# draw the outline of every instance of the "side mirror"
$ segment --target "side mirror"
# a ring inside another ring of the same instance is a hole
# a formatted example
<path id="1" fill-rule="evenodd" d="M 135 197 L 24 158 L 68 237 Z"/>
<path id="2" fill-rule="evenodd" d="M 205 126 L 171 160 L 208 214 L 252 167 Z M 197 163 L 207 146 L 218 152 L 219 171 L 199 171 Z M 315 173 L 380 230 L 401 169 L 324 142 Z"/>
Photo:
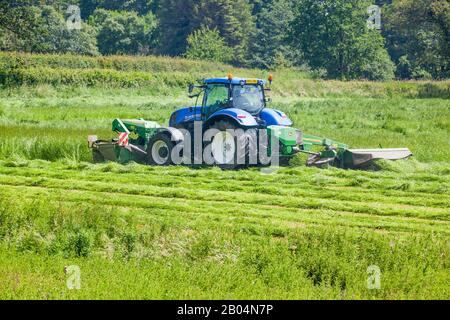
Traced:
<path id="1" fill-rule="evenodd" d="M 188 91 L 190 95 L 194 90 L 195 87 L 194 84 L 189 84 Z"/>

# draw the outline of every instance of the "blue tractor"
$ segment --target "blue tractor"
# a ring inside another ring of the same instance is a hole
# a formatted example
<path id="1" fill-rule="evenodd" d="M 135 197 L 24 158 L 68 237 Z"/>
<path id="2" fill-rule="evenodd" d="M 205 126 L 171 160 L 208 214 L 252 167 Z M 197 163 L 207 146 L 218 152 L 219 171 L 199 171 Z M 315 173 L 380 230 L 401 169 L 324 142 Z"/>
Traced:
<path id="1" fill-rule="evenodd" d="M 413 154 L 407 149 L 388 149 L 350 150 L 347 145 L 328 139 L 306 134 L 292 127 L 292 122 L 284 112 L 267 107 L 266 91 L 270 90 L 265 80 L 236 78 L 230 75 L 224 78 L 205 79 L 200 85 L 189 85 L 189 97 L 198 99 L 195 106 L 182 108 L 172 113 L 168 127 L 164 127 L 154 122 L 142 119 L 132 120 L 115 119 L 111 129 L 119 134 L 119 138 L 108 141 L 98 140 L 96 136 L 89 136 L 89 145 L 93 152 L 94 161 L 117 161 L 123 163 L 134 161 L 155 165 L 181 164 L 180 159 L 188 159 L 188 163 L 216 165 L 231 169 L 256 164 L 268 164 L 261 158 L 276 155 L 277 164 L 284 165 L 298 152 L 309 154 L 308 165 L 322 166 L 328 164 L 343 168 L 362 168 L 370 164 L 372 160 L 380 158 L 394 160 L 408 158 Z M 198 143 L 196 130 L 202 133 L 210 131 L 215 134 L 206 139 L 203 135 Z M 265 135 L 267 143 L 261 143 L 261 135 Z M 267 80 L 272 83 L 272 75 Z M 239 132 L 239 134 L 230 134 L 230 132 Z"/>
<path id="2" fill-rule="evenodd" d="M 258 129 L 276 128 L 282 128 L 295 139 L 291 142 L 292 148 L 301 144 L 301 132 L 290 127 L 292 122 L 283 111 L 267 108 L 266 104 L 267 100 L 265 92 L 271 89 L 265 87 L 267 81 L 259 79 L 252 79 L 234 78 L 230 75 L 226 78 L 214 78 L 204 80 L 202 84 L 197 86 L 191 85 L 189 89 L 190 97 L 198 99 L 202 96 L 202 102 L 200 106 L 196 102 L 196 106 L 179 109 L 170 116 L 169 127 L 187 130 L 194 136 L 194 126 L 196 122 L 202 123 L 202 133 L 211 128 L 221 132 L 213 138 L 210 144 L 214 155 L 220 154 L 222 150 L 234 145 L 231 156 L 227 158 L 219 156 L 215 158 L 221 167 L 233 168 L 249 164 L 250 144 L 257 145 Z M 293 149 L 281 155 L 280 159 L 282 163 L 286 163 L 294 154 Z M 225 133 L 228 131 L 232 131 L 242 129 L 243 135 L 234 137 Z M 192 94 L 195 88 L 201 89 L 198 93 Z M 243 148 L 242 152 L 237 152 L 237 146 Z M 237 139 L 243 139 L 242 143 L 238 143 Z M 258 158 L 258 151 L 253 155 Z M 271 75 L 268 82 L 272 82 Z M 243 159 L 238 159 L 239 154 Z M 257 164 L 262 162 L 256 160 Z"/>
<path id="3" fill-rule="evenodd" d="M 179 109 L 173 113 L 170 119 L 169 126 L 188 129 L 193 126 L 194 121 L 203 121 L 205 128 L 212 126 L 221 121 L 228 122 L 230 126 L 248 129 L 275 125 L 280 126 L 291 126 L 292 122 L 282 111 L 271 109 L 266 107 L 266 103 L 267 99 L 265 94 L 266 88 L 265 89 L 266 81 L 258 79 L 251 79 L 233 78 L 222 78 L 206 79 L 202 85 L 198 86 L 190 86 L 190 94 L 195 87 L 202 88 L 201 92 L 190 96 L 198 98 L 203 92 L 203 100 L 201 106 L 197 106 Z"/>

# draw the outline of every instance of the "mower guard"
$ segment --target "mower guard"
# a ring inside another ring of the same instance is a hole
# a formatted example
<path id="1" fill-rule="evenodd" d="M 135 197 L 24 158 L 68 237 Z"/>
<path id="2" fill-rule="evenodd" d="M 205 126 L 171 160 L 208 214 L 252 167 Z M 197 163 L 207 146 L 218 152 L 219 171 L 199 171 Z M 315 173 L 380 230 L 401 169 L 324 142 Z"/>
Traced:
<path id="1" fill-rule="evenodd" d="M 344 168 L 361 168 L 366 167 L 371 164 L 374 160 L 378 159 L 395 160 L 407 159 L 413 155 L 411 151 L 407 148 L 398 148 L 394 149 L 351 149 L 345 150 L 344 155 Z"/>

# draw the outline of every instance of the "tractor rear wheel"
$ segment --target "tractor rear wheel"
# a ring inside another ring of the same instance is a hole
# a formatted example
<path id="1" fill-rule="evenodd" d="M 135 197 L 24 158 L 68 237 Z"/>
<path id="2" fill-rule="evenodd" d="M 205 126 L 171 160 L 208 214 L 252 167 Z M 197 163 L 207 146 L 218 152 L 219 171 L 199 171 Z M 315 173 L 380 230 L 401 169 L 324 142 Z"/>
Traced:
<path id="1" fill-rule="evenodd" d="M 172 160 L 171 156 L 173 148 L 174 148 L 174 144 L 171 139 L 167 134 L 162 133 L 158 133 L 150 139 L 148 144 L 147 151 L 147 163 L 151 165 L 158 165 L 167 166 L 172 164 Z"/>
<path id="2" fill-rule="evenodd" d="M 219 131 L 212 139 L 210 143 L 212 156 L 216 165 L 223 169 L 232 170 L 248 166 L 250 163 L 250 157 L 251 147 L 253 145 L 256 151 L 255 158 L 257 158 L 257 133 L 256 129 L 249 129 L 245 130 L 233 123 L 225 120 L 221 120 L 211 125 L 209 129 L 215 129 Z"/>

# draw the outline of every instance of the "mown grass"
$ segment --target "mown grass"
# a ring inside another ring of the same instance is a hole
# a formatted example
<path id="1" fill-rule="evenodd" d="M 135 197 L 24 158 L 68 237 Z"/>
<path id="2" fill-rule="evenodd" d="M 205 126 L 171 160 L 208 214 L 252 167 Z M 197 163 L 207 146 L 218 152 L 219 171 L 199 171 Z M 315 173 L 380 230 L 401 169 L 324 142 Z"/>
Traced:
<path id="1" fill-rule="evenodd" d="M 0 212 L 0 259 L 9 263 L 0 263 L 2 273 L 8 275 L 3 281 L 2 298 L 237 298 L 333 298 L 337 299 L 362 298 L 448 298 L 448 247 L 449 223 L 448 166 L 427 165 L 420 170 L 431 178 L 418 189 L 399 189 L 395 187 L 410 180 L 414 172 L 408 169 L 373 172 L 287 168 L 272 176 L 262 175 L 255 169 L 244 172 L 225 172 L 215 169 L 163 168 L 134 165 L 123 166 L 115 164 L 96 165 L 66 161 L 53 163 L 18 159 L 0 162 L 0 193 L 3 199 Z M 66 276 L 62 267 L 70 264 L 80 265 L 82 272 L 82 290 L 75 292 L 65 289 Z M 367 290 L 367 268 L 376 264 L 382 271 L 382 290 Z M 360 179 L 365 182 L 357 187 L 351 185 L 351 179 Z M 438 195 L 435 188 L 442 189 Z"/>
<path id="2" fill-rule="evenodd" d="M 450 131 L 449 82 L 396 82 L 384 83 L 317 81 L 305 72 L 297 70 L 277 70 L 272 92 L 273 106 L 286 112 L 298 127 L 309 133 L 336 139 L 356 148 L 407 147 L 413 151 L 414 159 L 397 162 L 379 161 L 379 171 L 361 171 L 307 168 L 302 157 L 294 159 L 291 166 L 272 175 L 263 174 L 256 168 L 237 171 L 222 171 L 217 168 L 155 167 L 133 164 L 92 164 L 86 138 L 91 133 L 105 138 L 114 137 L 109 128 L 113 118 L 145 118 L 166 124 L 172 110 L 194 104 L 186 96 L 185 83 L 199 77 L 223 76 L 230 70 L 237 76 L 265 77 L 265 71 L 237 69 L 208 63 L 159 57 L 136 58 L 124 57 L 89 58 L 73 56 L 29 55 L 0 53 L 0 67 L 3 87 L 0 93 L 0 299 L 83 299 L 87 298 L 212 299 L 449 299 L 450 153 L 448 146 Z M 73 264 L 81 267 L 81 290 L 67 290 L 64 267 Z M 381 289 L 369 291 L 367 268 L 373 264 L 381 268 Z M 35 79 L 15 83 L 14 79 Z"/>

